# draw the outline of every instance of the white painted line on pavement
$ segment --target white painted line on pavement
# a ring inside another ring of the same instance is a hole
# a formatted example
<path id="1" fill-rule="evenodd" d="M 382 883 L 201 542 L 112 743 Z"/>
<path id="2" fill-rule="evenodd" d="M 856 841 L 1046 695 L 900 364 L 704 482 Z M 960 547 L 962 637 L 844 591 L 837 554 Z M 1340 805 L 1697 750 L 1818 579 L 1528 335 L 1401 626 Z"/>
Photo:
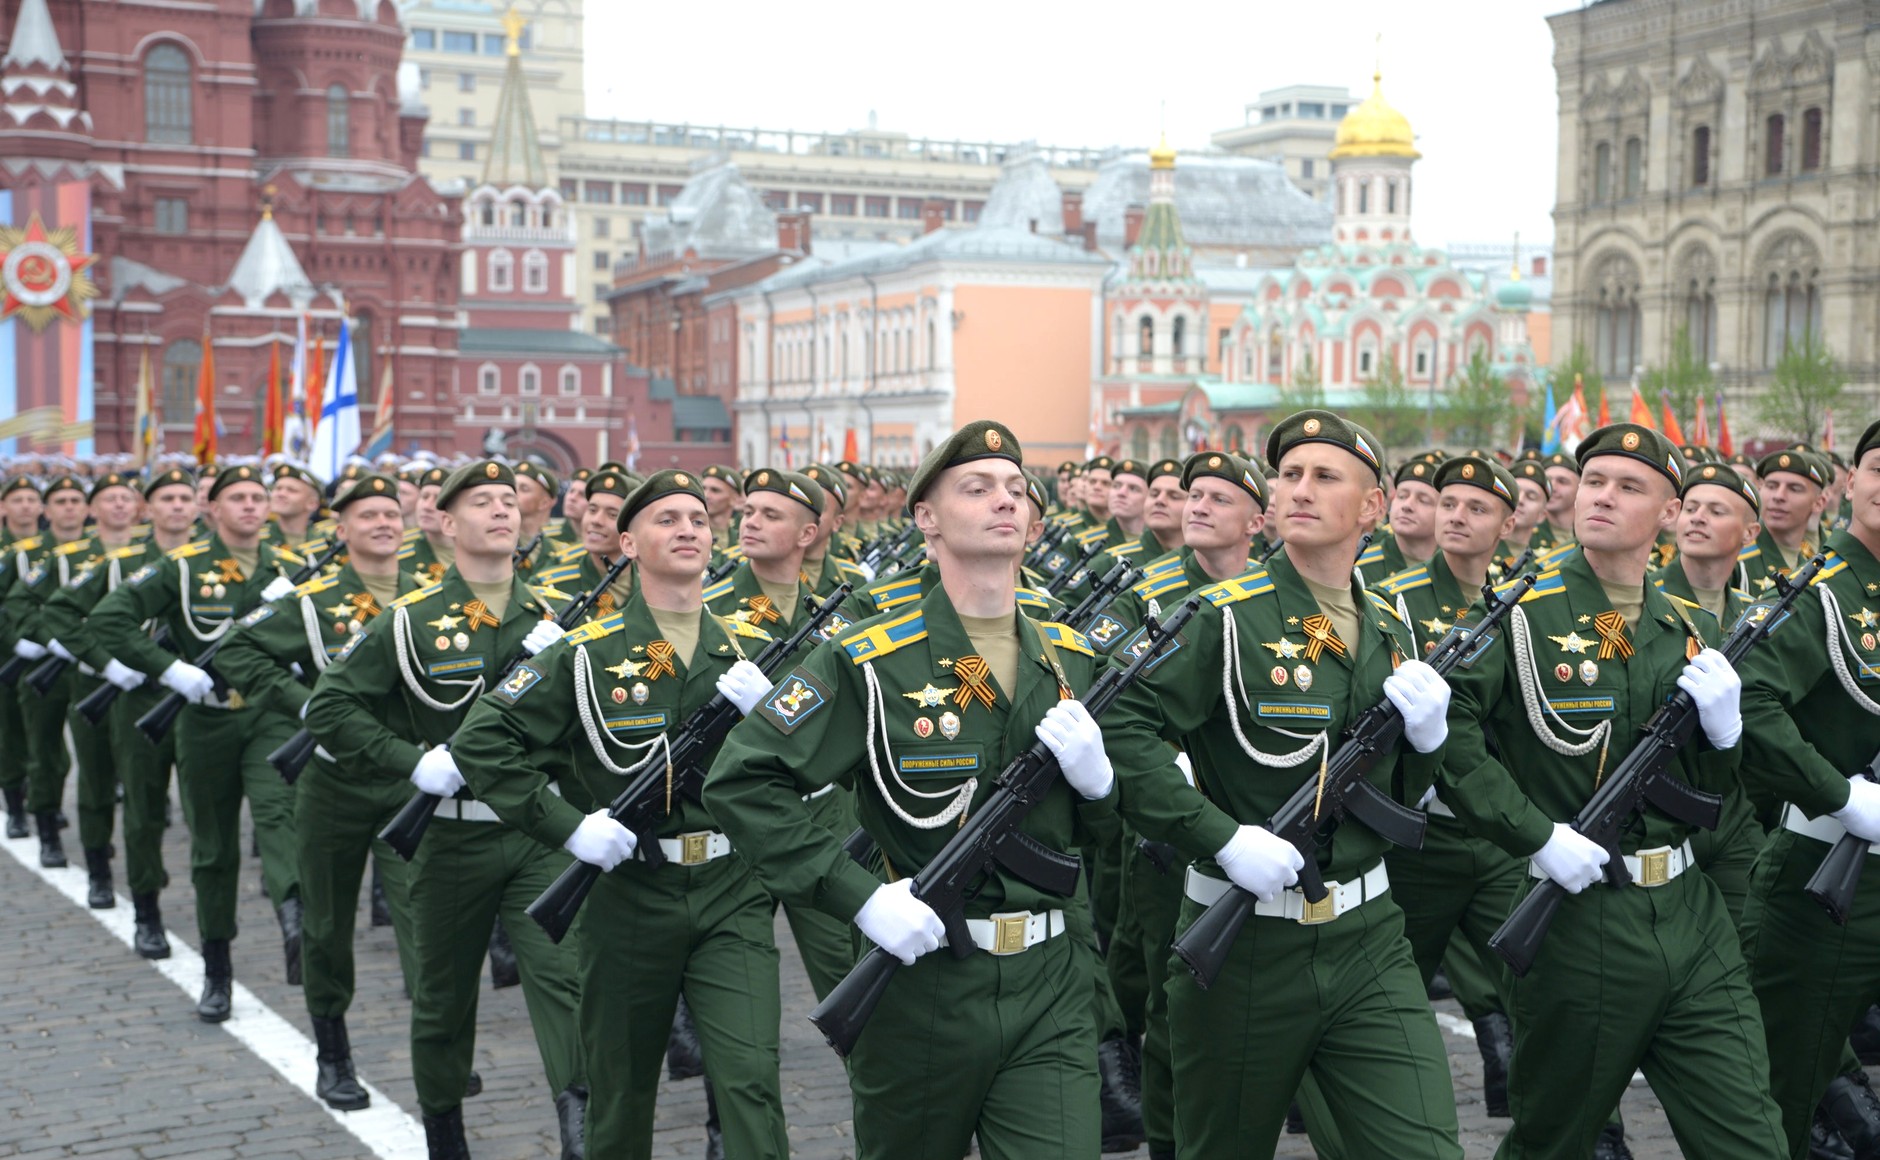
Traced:
<path id="1" fill-rule="evenodd" d="M 370 1108 L 346 1113 L 329 1108 L 314 1091 L 316 1047 L 311 1040 L 237 981 L 232 988 L 232 1016 L 220 1026 L 383 1160 L 426 1160 L 427 1152 L 422 1125 L 372 1085 L 360 1079 L 373 1099 Z M 95 919 L 133 954 L 134 918 L 129 899 L 120 894 L 115 909 L 93 910 L 87 904 L 88 878 L 82 869 L 49 870 L 38 865 L 38 841 L 31 839 L 0 839 L 0 845 L 20 864 Z M 203 985 L 204 967 L 200 953 L 169 931 L 172 957 L 148 963 L 195 1001 Z"/>

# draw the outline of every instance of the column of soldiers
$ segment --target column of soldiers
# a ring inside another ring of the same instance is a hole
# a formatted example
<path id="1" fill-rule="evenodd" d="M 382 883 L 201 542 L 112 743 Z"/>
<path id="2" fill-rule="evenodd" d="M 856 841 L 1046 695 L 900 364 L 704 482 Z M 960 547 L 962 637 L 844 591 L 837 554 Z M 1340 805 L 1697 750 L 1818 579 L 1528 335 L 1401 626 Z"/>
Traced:
<path id="1" fill-rule="evenodd" d="M 1153 462 L 1104 456 L 1028 474 L 1018 434 L 993 420 L 963 426 L 906 474 L 854 462 L 637 474 L 614 462 L 572 473 L 497 459 L 355 466 L 328 482 L 291 463 L 164 464 L 142 473 L 22 459 L 0 485 L 0 652 L 14 657 L 0 704 L 0 775 L 10 839 L 38 838 L 41 865 L 65 867 L 65 780 L 76 769 L 77 834 L 95 907 L 116 905 L 113 863 L 121 839 L 141 956 L 171 954 L 159 903 L 174 770 L 205 967 L 200 1019 L 230 1018 L 245 801 L 287 973 L 306 996 L 319 1097 L 342 1112 L 370 1104 L 349 1044 L 355 913 L 367 883 L 393 931 L 408 995 L 414 1080 L 431 1157 L 469 1157 L 462 1102 L 482 1089 L 472 1065 L 482 962 L 523 989 L 566 1156 L 648 1156 L 660 1074 L 706 1076 L 709 1156 L 788 1156 L 779 1061 L 779 910 L 826 1010 L 853 1015 L 846 978 L 877 949 L 898 964 L 847 1054 L 860 1156 L 1086 1157 L 1147 1146 L 1151 1157 L 1259 1156 L 1303 1130 L 1321 1157 L 1459 1157 L 1457 1106 L 1431 996 L 1453 992 L 1477 1033 L 1487 1114 L 1509 1120 L 1501 1157 L 1629 1157 L 1617 1104 L 1642 1069 L 1689 1156 L 1880 1157 L 1880 1106 L 1860 1065 L 1880 1050 L 1880 906 L 1870 889 L 1838 923 L 1809 897 L 1810 878 L 1837 839 L 1880 840 L 1880 530 L 1880 422 L 1863 432 L 1851 460 L 1805 445 L 1726 459 L 1629 423 L 1600 428 L 1567 454 L 1422 453 L 1391 465 L 1374 435 L 1335 412 L 1308 409 L 1272 425 L 1260 455 L 1218 448 Z M 1645 804 L 1605 846 L 1574 822 L 1662 704 L 1681 692 L 1698 722 L 1669 776 L 1722 800 L 1715 829 Z M 1296 845 L 1267 823 L 1306 784 L 1324 788 L 1348 726 L 1384 705 L 1401 734 L 1363 768 L 1373 793 L 1424 820 L 1421 847 L 1396 846 L 1352 812 Z M 961 899 L 941 897 L 924 875 L 983 814 L 1002 819 L 1003 772 L 1035 748 L 1060 772 L 1001 839 L 1029 852 L 991 861 Z M 1210 907 L 1245 891 L 1255 901 L 1205 990 L 1170 948 Z M 1511 971 L 1491 941 L 1513 909 L 1546 882 L 1566 894 L 1530 969 Z M 599 878 L 567 930 L 547 931 L 524 908 L 581 865 Z M 1509 610 L 1442 672 L 1424 661 L 1509 592 Z M 1744 623 L 1769 630 L 1735 665 L 1719 648 Z M 648 777 L 658 800 L 636 815 L 609 804 Z M 389 845 L 419 794 L 429 823 Z M 1820 559 L 1804 592 L 1786 579 Z"/>

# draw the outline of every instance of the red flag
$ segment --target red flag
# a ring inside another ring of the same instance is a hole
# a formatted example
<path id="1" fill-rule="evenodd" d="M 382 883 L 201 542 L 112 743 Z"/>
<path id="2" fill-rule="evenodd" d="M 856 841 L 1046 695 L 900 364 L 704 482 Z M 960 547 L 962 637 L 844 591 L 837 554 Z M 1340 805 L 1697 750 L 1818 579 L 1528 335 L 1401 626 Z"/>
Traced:
<path id="1" fill-rule="evenodd" d="M 1611 425 L 1611 420 L 1608 402 L 1609 393 L 1602 389 L 1597 426 L 1601 428 Z"/>
<path id="2" fill-rule="evenodd" d="M 1734 454 L 1734 444 L 1728 425 L 1724 402 L 1720 398 L 1719 403 L 1719 421 L 1718 428 L 1717 449 L 1723 456 L 1727 457 Z"/>
<path id="3" fill-rule="evenodd" d="M 1651 413 L 1638 388 L 1634 385 L 1628 422 L 1649 428 L 1656 429 Z"/>
<path id="4" fill-rule="evenodd" d="M 849 462 L 854 462 L 860 459 L 857 436 L 853 427 L 846 429 L 844 442 L 842 460 Z"/>
<path id="5" fill-rule="evenodd" d="M 1673 410 L 1667 393 L 1660 395 L 1664 423 L 1662 429 L 1675 446 L 1683 447 L 1687 442 Z"/>
<path id="6" fill-rule="evenodd" d="M 193 452 L 199 464 L 205 466 L 215 462 L 217 451 L 217 439 L 215 413 L 215 377 L 213 347 L 209 332 L 205 328 L 195 407 Z"/>
<path id="7" fill-rule="evenodd" d="M 268 456 L 282 451 L 284 421 L 280 385 L 280 356 L 278 341 L 271 344 L 270 363 L 266 384 L 263 411 L 262 453 Z"/>
<path id="8" fill-rule="evenodd" d="M 1705 396 L 1700 394 L 1697 399 L 1695 420 L 1692 434 L 1695 444 L 1701 446 L 1708 446 L 1710 442 L 1709 427 L 1707 413 L 1707 402 Z"/>
<path id="9" fill-rule="evenodd" d="M 323 353 L 323 334 L 316 334 L 306 380 L 307 406 L 306 416 L 308 436 L 310 442 L 320 420 L 323 406 L 325 372 Z"/>

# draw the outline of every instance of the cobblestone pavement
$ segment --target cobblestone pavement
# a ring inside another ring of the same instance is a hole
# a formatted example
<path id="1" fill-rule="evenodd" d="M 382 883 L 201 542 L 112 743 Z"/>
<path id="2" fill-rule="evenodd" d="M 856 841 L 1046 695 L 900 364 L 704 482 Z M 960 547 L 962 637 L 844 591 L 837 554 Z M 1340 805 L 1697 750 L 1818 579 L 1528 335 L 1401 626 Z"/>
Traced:
<path id="1" fill-rule="evenodd" d="M 358 1158 L 371 1152 L 301 1088 L 282 1078 L 226 1030 L 196 1021 L 193 996 L 118 942 L 86 911 L 14 858 L 0 855 L 0 893 L 11 935 L 0 947 L 0 1155 L 225 1158 Z M 486 1089 L 465 1104 L 465 1122 L 477 1160 L 510 1160 L 558 1155 L 554 1113 L 519 989 L 490 990 L 486 975 L 479 1016 L 476 1064 Z M 840 1160 L 854 1155 L 846 1079 L 837 1059 L 805 1019 L 814 999 L 793 948 L 783 954 L 782 1085 L 794 1156 L 802 1160 Z M 358 994 L 348 1022 L 360 1075 L 417 1120 L 411 1076 L 406 1004 L 389 928 L 371 929 L 362 904 L 358 950 Z M 285 983 L 277 923 L 260 886 L 259 861 L 245 859 L 241 898 L 242 936 L 233 944 L 236 981 L 305 1036 L 308 1024 L 298 991 Z M 1469 1160 L 1490 1158 L 1507 1121 L 1489 1120 L 1480 1109 L 1480 1057 L 1453 1002 L 1439 1003 L 1461 1114 L 1463 1144 Z M 700 1082 L 694 1080 L 662 1085 L 653 1155 L 660 1160 L 703 1156 L 704 1104 Z M 1638 1160 L 1663 1160 L 1681 1155 L 1649 1088 L 1637 1080 L 1625 1100 L 1628 1139 Z M 161 900 L 173 941 L 197 946 L 181 811 L 165 842 L 173 882 Z M 1315 1155 L 1304 1137 L 1288 1136 L 1275 1159 L 1307 1160 Z M 6 843 L 36 869 L 36 839 Z M 306 1043 L 303 1085 L 311 1085 L 313 1045 Z M 48 871 L 71 878 L 82 898 L 83 870 Z M 788 947 L 788 925 L 779 922 L 778 939 Z M 130 907 L 119 877 L 121 913 Z"/>

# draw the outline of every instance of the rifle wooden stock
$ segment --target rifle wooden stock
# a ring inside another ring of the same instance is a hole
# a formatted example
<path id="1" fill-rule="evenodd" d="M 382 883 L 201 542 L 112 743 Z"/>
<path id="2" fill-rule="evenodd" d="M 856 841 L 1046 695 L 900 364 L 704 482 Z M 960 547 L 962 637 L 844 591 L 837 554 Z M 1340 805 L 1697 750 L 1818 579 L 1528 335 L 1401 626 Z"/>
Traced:
<path id="1" fill-rule="evenodd" d="M 664 863 L 656 831 L 663 816 L 669 775 L 673 792 L 697 799 L 704 779 L 706 758 L 743 715 L 721 694 L 716 694 L 692 714 L 673 740 L 665 762 L 654 762 L 639 773 L 608 806 L 608 815 L 635 834 L 637 856 L 654 868 Z M 602 871 L 593 864 L 576 860 L 524 910 L 557 943 L 561 942 Z M 773 639 L 755 662 L 768 678 L 831 616 L 853 589 L 845 582 L 819 604 L 812 595 L 803 597 L 809 617 L 797 625 L 789 637 Z"/>
<path id="2" fill-rule="evenodd" d="M 965 923 L 964 906 L 973 883 L 996 863 L 1043 890 L 1066 895 L 1074 892 L 1081 867 L 1079 859 L 1046 848 L 1018 827 L 1062 773 L 1055 757 L 1041 739 L 1021 753 L 1000 773 L 989 796 L 927 866 L 913 877 L 912 893 L 934 910 L 947 930 L 947 948 L 958 959 L 976 952 Z M 808 1017 L 839 1055 L 847 1057 L 900 966 L 900 960 L 877 946 L 871 948 Z M 1084 705 L 1098 720 L 1161 654 L 1163 647 L 1199 609 L 1201 597 L 1192 595 L 1161 623 L 1151 616 L 1143 622 L 1152 646 L 1141 651 L 1126 668 L 1107 668 L 1089 690 Z"/>
<path id="3" fill-rule="evenodd" d="M 1303 858 L 1297 886 L 1306 900 L 1316 904 L 1328 896 L 1317 862 L 1318 834 L 1327 821 L 1351 815 L 1397 846 L 1420 849 L 1427 823 L 1426 815 L 1395 802 L 1366 780 L 1370 770 L 1403 737 L 1403 715 L 1386 696 L 1352 723 L 1337 751 L 1326 760 L 1323 774 L 1307 778 L 1265 825 L 1275 834 L 1291 842 Z M 1218 978 L 1241 927 L 1254 914 L 1257 898 L 1236 886 L 1232 886 L 1173 941 L 1173 949 L 1204 990 Z M 1473 641 L 1499 623 L 1536 581 L 1534 574 L 1525 574 L 1498 596 L 1492 588 L 1484 588 L 1485 616 L 1478 625 L 1453 627 L 1426 660 L 1442 676 L 1453 670 Z"/>
<path id="4" fill-rule="evenodd" d="M 1680 688 L 1645 724 L 1642 737 L 1571 822 L 1572 829 L 1608 850 L 1604 881 L 1620 888 L 1632 882 L 1619 848 L 1624 826 L 1648 803 L 1677 820 L 1711 830 L 1720 821 L 1722 798 L 1694 789 L 1668 770 L 1677 752 L 1691 740 L 1699 724 L 1696 703 Z M 1489 940 L 1489 945 L 1520 978 L 1528 974 L 1567 889 L 1551 879 L 1540 879 Z M 1776 578 L 1781 596 L 1752 619 L 1748 613 L 1740 619 L 1721 651 L 1734 668 L 1766 636 L 1826 563 L 1819 554 L 1790 576 Z"/>

